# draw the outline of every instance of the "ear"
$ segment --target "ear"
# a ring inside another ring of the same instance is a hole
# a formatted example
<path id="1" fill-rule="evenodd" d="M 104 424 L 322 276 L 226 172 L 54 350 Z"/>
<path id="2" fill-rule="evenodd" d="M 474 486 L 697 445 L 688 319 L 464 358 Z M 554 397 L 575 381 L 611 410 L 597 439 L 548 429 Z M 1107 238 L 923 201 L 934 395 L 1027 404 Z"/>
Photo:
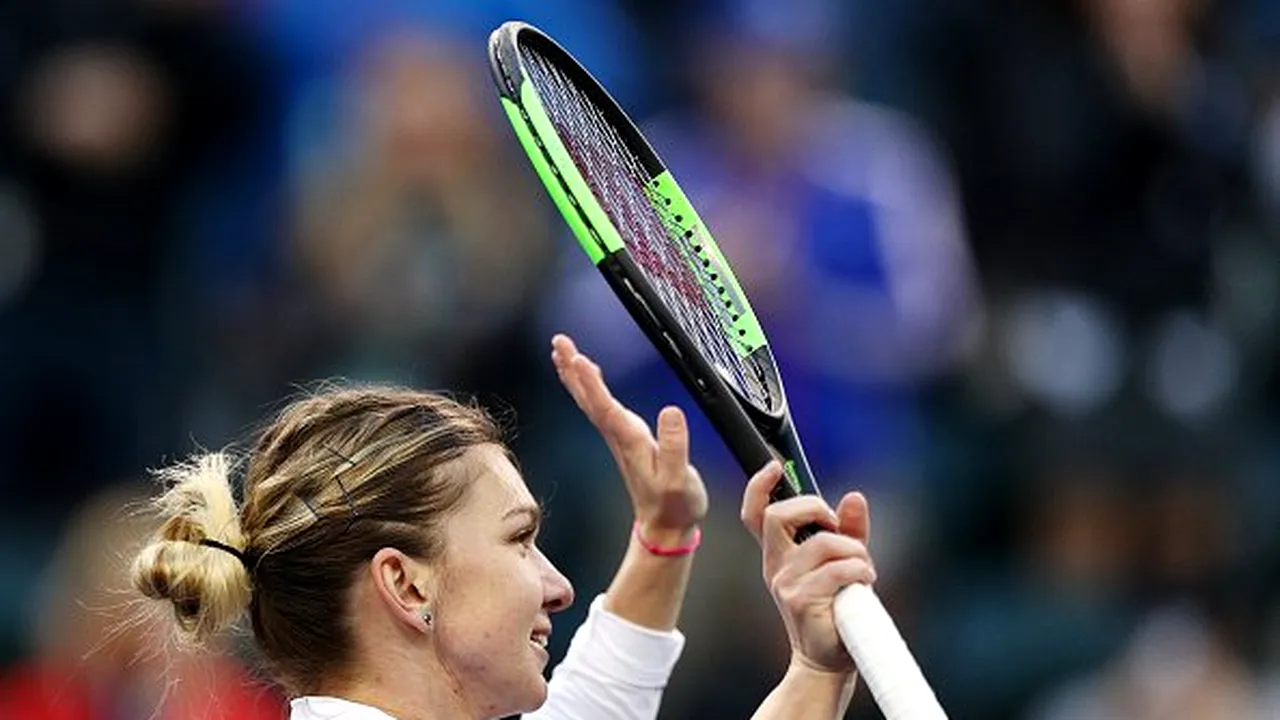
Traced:
<path id="1" fill-rule="evenodd" d="M 434 593 L 435 578 L 431 568 L 427 564 L 413 558 L 394 548 L 381 548 L 372 558 L 369 568 L 378 597 L 389 614 L 398 622 L 418 633 L 426 633 L 429 629 L 423 617 L 423 609 L 431 606 Z"/>

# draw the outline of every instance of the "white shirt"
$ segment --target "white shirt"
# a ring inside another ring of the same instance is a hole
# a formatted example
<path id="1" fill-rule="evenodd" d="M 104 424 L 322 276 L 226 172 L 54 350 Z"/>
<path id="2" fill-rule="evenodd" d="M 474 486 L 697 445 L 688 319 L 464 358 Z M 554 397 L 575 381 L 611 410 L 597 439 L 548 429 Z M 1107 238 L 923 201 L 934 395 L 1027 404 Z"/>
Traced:
<path id="1" fill-rule="evenodd" d="M 523 716 L 524 720 L 652 720 L 656 717 L 667 681 L 683 649 L 685 638 L 679 630 L 658 631 L 636 625 L 605 610 L 601 594 L 592 603 L 586 620 L 575 633 L 565 658 L 555 669 L 549 684 L 547 701 L 541 708 Z M 307 696 L 291 700 L 290 720 L 397 720 L 391 716 L 369 706 L 333 697 Z"/>

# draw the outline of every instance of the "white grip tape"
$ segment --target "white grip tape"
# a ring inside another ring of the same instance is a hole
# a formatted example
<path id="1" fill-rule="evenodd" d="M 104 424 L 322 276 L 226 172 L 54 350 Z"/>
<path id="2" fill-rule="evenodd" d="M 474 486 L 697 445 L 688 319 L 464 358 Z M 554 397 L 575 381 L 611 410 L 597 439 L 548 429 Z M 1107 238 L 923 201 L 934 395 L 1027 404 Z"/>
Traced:
<path id="1" fill-rule="evenodd" d="M 892 619 L 873 590 L 865 584 L 854 584 L 837 593 L 834 603 L 834 614 L 838 632 L 855 662 L 862 679 L 869 688 L 886 720 L 946 720 L 946 715 Z"/>

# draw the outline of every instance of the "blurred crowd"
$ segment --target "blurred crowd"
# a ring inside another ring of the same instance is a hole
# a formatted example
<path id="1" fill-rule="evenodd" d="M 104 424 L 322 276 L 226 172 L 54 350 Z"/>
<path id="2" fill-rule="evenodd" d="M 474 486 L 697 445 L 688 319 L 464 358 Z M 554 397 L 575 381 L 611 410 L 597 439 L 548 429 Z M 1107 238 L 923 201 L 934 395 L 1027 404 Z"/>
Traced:
<path id="1" fill-rule="evenodd" d="M 281 717 L 274 691 L 253 681 L 254 659 L 233 637 L 218 662 L 170 653 L 132 609 L 120 564 L 141 535 L 132 511 L 151 488 L 147 470 L 196 449 L 240 442 L 278 401 L 320 378 L 380 380 L 471 392 L 507 422 L 529 484 L 551 511 L 544 547 L 587 598 L 605 585 L 627 540 L 628 506 L 606 450 L 557 384 L 548 359 L 550 333 L 567 330 L 602 363 L 618 395 L 646 416 L 689 399 L 570 240 L 505 124 L 487 77 L 484 38 L 505 19 L 527 19 L 564 43 L 642 124 L 734 264 L 774 344 L 799 430 L 827 493 L 861 487 L 871 498 L 880 590 L 953 718 L 1046 720 L 1280 718 L 1280 1 L 1267 0 L 538 0 L 3 0 L 0 4 L 0 718 L 91 720 Z M 694 458 L 711 485 L 713 509 L 682 626 L 689 641 L 665 703 L 663 718 L 746 718 L 784 668 L 785 640 L 736 511 L 743 477 L 704 420 L 693 418 Z M 864 691 L 850 716 L 879 717 Z M 554 636 L 557 657 L 571 633 Z"/>

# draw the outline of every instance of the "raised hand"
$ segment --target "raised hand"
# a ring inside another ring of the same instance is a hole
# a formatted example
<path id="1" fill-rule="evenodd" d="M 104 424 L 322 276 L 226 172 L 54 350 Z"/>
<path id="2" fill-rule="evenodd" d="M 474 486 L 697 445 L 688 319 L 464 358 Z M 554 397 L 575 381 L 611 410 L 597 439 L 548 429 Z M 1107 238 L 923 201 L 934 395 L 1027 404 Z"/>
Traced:
<path id="1" fill-rule="evenodd" d="M 556 335 L 552 340 L 552 359 L 561 382 L 606 442 L 624 479 L 642 535 L 650 542 L 665 546 L 681 545 L 705 517 L 708 507 L 707 491 L 697 471 L 689 462 L 689 437 L 687 423 L 682 411 L 672 405 L 663 409 L 658 418 L 656 436 L 644 419 L 618 401 L 609 391 L 600 368 L 577 348 L 567 335 Z"/>

